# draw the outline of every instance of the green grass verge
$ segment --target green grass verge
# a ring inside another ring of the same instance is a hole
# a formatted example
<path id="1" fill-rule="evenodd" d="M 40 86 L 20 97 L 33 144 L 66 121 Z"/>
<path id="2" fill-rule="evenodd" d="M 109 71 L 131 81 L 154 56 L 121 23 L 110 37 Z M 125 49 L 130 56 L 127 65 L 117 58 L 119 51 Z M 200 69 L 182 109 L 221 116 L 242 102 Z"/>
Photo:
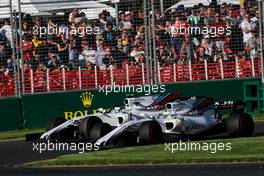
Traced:
<path id="1" fill-rule="evenodd" d="M 260 113 L 258 114 L 254 114 L 252 115 L 255 121 L 258 120 L 264 120 L 264 113 Z"/>
<path id="2" fill-rule="evenodd" d="M 35 133 L 39 133 L 44 132 L 44 129 L 24 129 L 20 130 L 15 130 L 0 132 L 0 140 L 11 139 L 20 138 L 25 137 L 26 134 Z"/>
<path id="3" fill-rule="evenodd" d="M 209 151 L 176 151 L 172 154 L 171 152 L 165 150 L 165 144 L 146 146 L 140 146 L 106 150 L 93 152 L 89 152 L 81 154 L 77 154 L 61 156 L 55 159 L 34 162 L 25 164 L 24 166 L 31 167 L 63 166 L 74 166 L 97 165 L 111 165 L 134 164 L 158 164 L 181 163 L 205 163 L 240 162 L 264 162 L 264 137 L 254 137 L 250 138 L 246 138 L 226 139 L 219 140 L 201 141 L 194 141 L 202 145 L 205 141 L 209 144 L 216 143 L 231 143 L 232 150 L 228 151 L 217 151 L 214 155 Z"/>

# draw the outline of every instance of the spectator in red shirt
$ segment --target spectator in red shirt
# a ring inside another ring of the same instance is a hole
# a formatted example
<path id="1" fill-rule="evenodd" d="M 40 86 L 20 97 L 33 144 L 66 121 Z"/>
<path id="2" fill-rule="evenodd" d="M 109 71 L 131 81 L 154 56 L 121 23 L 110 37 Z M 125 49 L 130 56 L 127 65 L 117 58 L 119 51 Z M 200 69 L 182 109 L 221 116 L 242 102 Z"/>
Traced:
<path id="1" fill-rule="evenodd" d="M 24 33 L 22 42 L 23 58 L 25 60 L 30 60 L 32 58 L 33 46 L 32 40 L 30 35 L 29 34 L 25 34 Z"/>

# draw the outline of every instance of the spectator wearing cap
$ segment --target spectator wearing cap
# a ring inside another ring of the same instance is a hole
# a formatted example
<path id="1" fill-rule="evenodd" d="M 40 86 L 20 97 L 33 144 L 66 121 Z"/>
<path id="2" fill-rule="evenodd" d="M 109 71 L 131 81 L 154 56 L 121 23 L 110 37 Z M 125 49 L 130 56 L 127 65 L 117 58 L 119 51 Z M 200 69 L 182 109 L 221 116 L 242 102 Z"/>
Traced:
<path id="1" fill-rule="evenodd" d="M 231 43 L 232 45 L 231 40 L 231 34 L 227 34 L 225 38 L 224 47 L 224 53 L 227 54 L 232 53 Z"/>
<path id="2" fill-rule="evenodd" d="M 56 54 L 51 54 L 50 56 L 50 60 L 48 61 L 47 66 L 50 70 L 51 71 L 57 71 L 59 69 L 60 65 L 60 64 L 57 58 Z"/>
<path id="3" fill-rule="evenodd" d="M 106 48 L 107 47 L 112 48 L 115 47 L 117 44 L 117 39 L 118 35 L 116 31 L 113 30 L 113 23 L 111 22 L 107 22 L 106 26 L 106 30 L 103 32 L 102 36 L 105 43 L 104 42 Z"/>
<path id="4" fill-rule="evenodd" d="M 131 30 L 132 29 L 131 16 L 131 12 L 130 11 L 126 11 L 125 14 L 125 19 L 122 23 L 122 26 L 120 26 L 121 28 L 121 30 Z"/>
<path id="5" fill-rule="evenodd" d="M 93 48 L 91 44 L 90 47 L 87 41 L 84 41 L 83 44 L 83 50 L 79 57 L 79 60 L 83 60 L 84 61 L 86 66 L 89 68 L 90 68 L 94 65 L 96 64 L 95 58 L 96 52 Z"/>

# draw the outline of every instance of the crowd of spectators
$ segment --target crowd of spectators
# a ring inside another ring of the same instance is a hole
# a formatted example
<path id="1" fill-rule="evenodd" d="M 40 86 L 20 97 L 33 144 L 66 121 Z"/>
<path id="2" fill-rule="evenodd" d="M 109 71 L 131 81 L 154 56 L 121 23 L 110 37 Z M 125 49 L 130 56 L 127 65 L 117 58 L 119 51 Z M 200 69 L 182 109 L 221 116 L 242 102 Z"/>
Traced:
<path id="1" fill-rule="evenodd" d="M 142 10 L 134 11 L 119 11 L 119 22 L 116 26 L 115 20 L 108 11 L 102 11 L 96 20 L 88 20 L 83 13 L 79 13 L 79 9 L 74 9 L 68 15 L 60 16 L 53 16 L 46 19 L 39 17 L 32 17 L 29 15 L 25 15 L 22 20 L 22 44 L 17 48 L 23 50 L 23 57 L 25 71 L 32 69 L 36 72 L 40 72 L 44 71 L 48 68 L 52 71 L 61 70 L 62 68 L 69 69 L 94 69 L 95 65 L 99 70 L 104 70 L 110 67 L 117 68 L 124 68 L 127 63 L 131 67 L 139 66 L 145 62 L 144 21 L 144 13 Z M 154 27 L 151 23 L 148 27 L 156 29 L 156 46 L 155 50 L 157 59 L 161 65 L 167 65 L 175 63 L 182 64 L 189 62 L 202 62 L 206 59 L 209 62 L 215 62 L 222 58 L 225 61 L 237 59 L 254 59 L 259 57 L 260 46 L 259 31 L 259 13 L 256 1 L 252 0 L 248 0 L 243 7 L 225 3 L 218 5 L 211 4 L 208 6 L 201 4 L 195 5 L 191 8 L 187 8 L 180 6 L 165 13 L 161 13 L 158 9 L 154 12 L 156 25 Z M 0 27 L 0 54 L 1 74 L 5 74 L 8 70 L 12 70 L 13 66 L 12 51 L 12 35 L 9 20 L 5 20 Z M 197 27 L 201 29 L 224 28 L 224 32 L 215 31 L 207 33 L 190 33 L 186 31 L 174 31 L 181 26 L 186 28 Z M 40 35 L 40 31 L 44 28 L 48 29 L 44 35 Z M 88 33 L 81 31 L 77 29 L 90 29 Z M 59 29 L 67 29 L 66 32 Z M 53 32 L 49 33 L 51 27 Z"/>

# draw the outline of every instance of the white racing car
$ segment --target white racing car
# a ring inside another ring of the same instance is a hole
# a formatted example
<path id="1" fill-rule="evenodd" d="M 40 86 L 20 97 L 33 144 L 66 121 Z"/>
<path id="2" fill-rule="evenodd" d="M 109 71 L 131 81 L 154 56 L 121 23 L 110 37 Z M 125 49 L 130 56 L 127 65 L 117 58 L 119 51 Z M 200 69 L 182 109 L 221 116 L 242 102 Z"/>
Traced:
<path id="1" fill-rule="evenodd" d="M 164 109 L 166 104 L 175 100 L 180 97 L 180 93 L 170 93 L 157 96 L 146 96 L 135 98 L 126 98 L 124 101 L 125 107 L 123 108 L 117 107 L 109 112 L 104 111 L 99 109 L 99 113 L 83 116 L 77 117 L 73 119 L 67 121 L 66 119 L 61 117 L 53 119 L 50 123 L 45 133 L 41 135 L 40 140 L 62 140 L 74 138 L 77 139 L 83 139 L 88 141 L 95 142 L 103 136 L 117 127 L 129 121 L 141 118 L 150 118 L 160 113 L 161 108 Z M 143 108 L 145 111 L 143 112 Z"/>
<path id="2" fill-rule="evenodd" d="M 110 112 L 102 112 L 95 114 L 76 118 L 72 120 L 63 123 L 56 121 L 53 128 L 42 135 L 40 139 L 45 139 L 49 140 L 58 135 L 60 140 L 65 137 L 81 138 L 93 142 L 102 147 L 115 144 L 122 140 L 129 144 L 141 143 L 148 144 L 159 143 L 163 141 L 170 140 L 181 137 L 196 136 L 205 136 L 227 132 L 232 136 L 249 136 L 253 134 L 254 128 L 254 123 L 252 117 L 248 114 L 244 112 L 244 103 L 234 103 L 231 101 L 219 103 L 214 101 L 214 99 L 209 97 L 181 97 L 176 93 L 170 93 L 157 96 L 151 96 L 135 98 L 127 98 L 124 100 L 125 108 L 116 108 Z M 232 112 L 225 112 L 229 109 Z"/>

